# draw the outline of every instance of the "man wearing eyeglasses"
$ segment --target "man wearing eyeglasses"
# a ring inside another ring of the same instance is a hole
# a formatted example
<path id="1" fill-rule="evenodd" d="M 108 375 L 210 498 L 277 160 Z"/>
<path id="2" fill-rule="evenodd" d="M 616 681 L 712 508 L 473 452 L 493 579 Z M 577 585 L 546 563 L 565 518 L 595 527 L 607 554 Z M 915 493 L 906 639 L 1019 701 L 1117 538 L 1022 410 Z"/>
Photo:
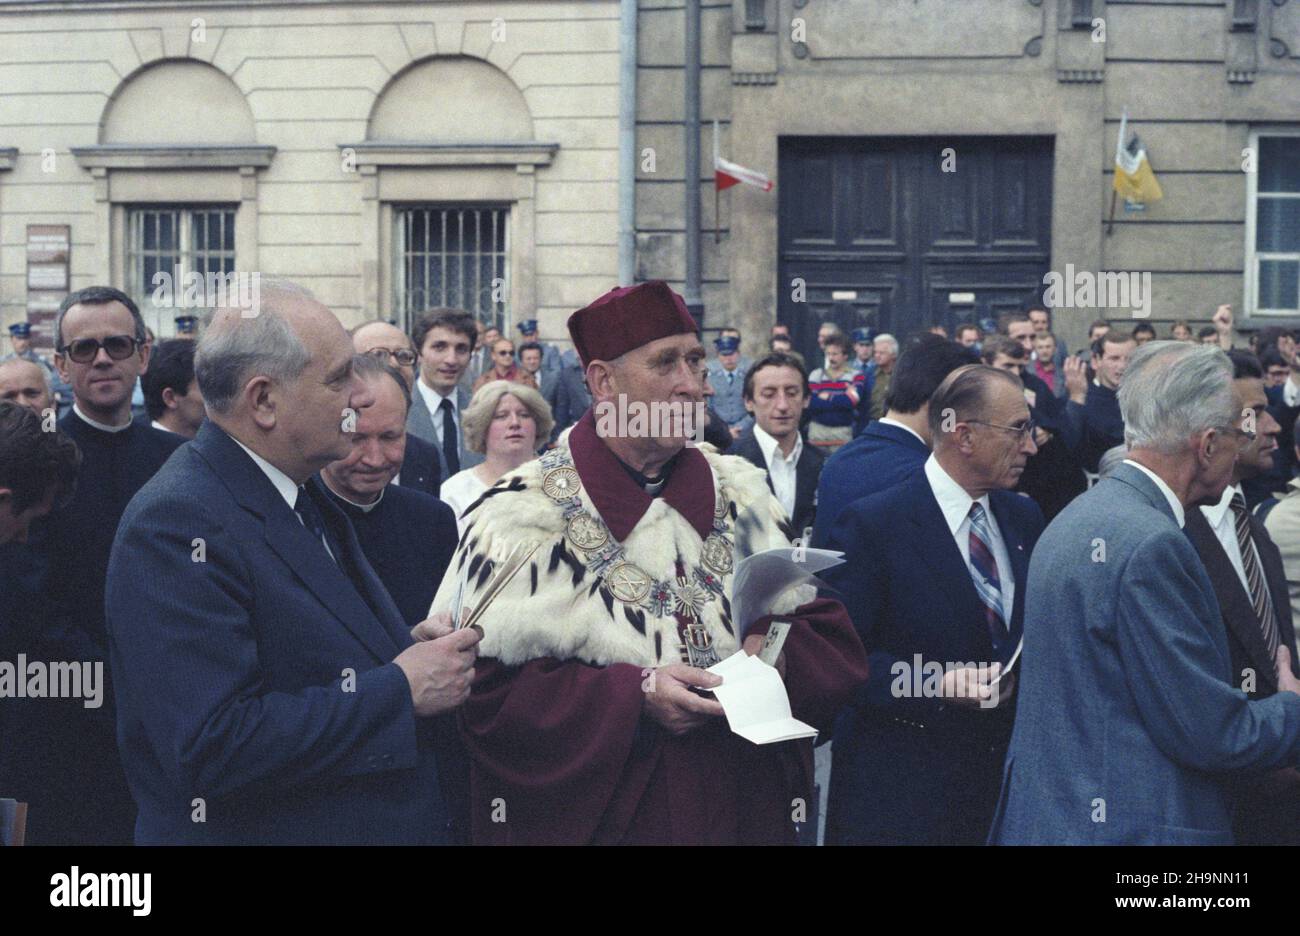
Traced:
<path id="1" fill-rule="evenodd" d="M 949 374 L 930 398 L 928 420 L 934 448 L 922 471 L 889 490 L 857 500 L 843 510 L 831 528 L 827 548 L 845 551 L 845 563 L 821 575 L 839 591 L 868 652 L 870 676 L 852 705 L 854 717 L 837 721 L 826 834 L 827 844 L 980 844 L 986 837 L 997 801 L 1003 760 L 1011 734 L 1017 672 L 1001 673 L 1014 660 L 1021 635 L 1030 555 L 1045 523 L 1034 501 L 1011 492 L 1036 448 L 1033 422 L 1019 381 L 1012 373 L 982 365 L 964 365 Z"/>
<path id="2" fill-rule="evenodd" d="M 401 374 L 406 383 L 408 391 L 415 392 L 415 367 L 418 357 L 408 336 L 397 327 L 383 320 L 375 320 L 356 327 L 350 332 L 355 353 L 370 355 L 391 366 Z M 437 449 L 429 442 L 408 431 L 406 435 L 405 452 L 400 470 L 390 483 L 421 491 L 437 497 L 443 477 Z"/>
<path id="3" fill-rule="evenodd" d="M 104 611 L 105 584 L 111 546 L 120 519 L 129 501 L 186 439 L 132 421 L 131 398 L 138 377 L 147 371 L 150 355 L 143 318 L 133 300 L 117 288 L 94 286 L 70 294 L 59 307 L 55 325 L 55 367 L 74 393 L 72 409 L 57 421 L 60 429 L 75 442 L 83 457 L 75 496 L 34 529 L 33 556 L 43 565 L 45 602 L 41 652 L 43 659 L 102 663 L 106 684 L 102 708 L 47 702 L 37 728 L 44 747 L 37 760 L 42 773 L 31 794 L 28 839 L 34 843 L 86 844 L 130 844 L 136 812 L 125 782 L 118 753 Z"/>
<path id="4" fill-rule="evenodd" d="M 1288 646 L 1293 673 L 1299 676 L 1291 603 L 1281 554 L 1261 521 L 1248 511 L 1241 482 L 1271 470 L 1280 427 L 1268 410 L 1260 361 L 1247 351 L 1228 351 L 1234 366 L 1233 395 L 1240 421 L 1234 428 L 1239 448 L 1231 482 L 1216 503 L 1187 512 L 1184 532 L 1195 547 L 1209 576 L 1221 613 L 1232 665 L 1232 681 L 1252 699 L 1267 698 L 1279 691 L 1275 660 L 1277 646 Z M 1300 774 L 1294 768 L 1275 772 L 1243 786 L 1243 796 L 1234 817 L 1234 833 L 1239 844 L 1300 844 Z"/>

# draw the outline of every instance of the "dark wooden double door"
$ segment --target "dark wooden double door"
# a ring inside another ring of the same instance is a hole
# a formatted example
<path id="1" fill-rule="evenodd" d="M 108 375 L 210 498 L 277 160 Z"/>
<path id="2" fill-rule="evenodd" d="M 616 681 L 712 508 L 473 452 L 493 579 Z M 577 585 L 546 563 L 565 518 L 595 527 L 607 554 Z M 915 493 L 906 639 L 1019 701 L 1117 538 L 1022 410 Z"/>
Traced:
<path id="1" fill-rule="evenodd" d="M 847 333 L 862 326 L 903 338 L 939 323 L 952 330 L 963 322 L 985 323 L 1041 294 L 1050 259 L 1052 139 L 1037 137 L 936 138 L 783 138 L 780 144 L 778 321 L 790 325 L 795 346 L 816 366 L 816 333 L 823 322 L 832 321 Z"/>

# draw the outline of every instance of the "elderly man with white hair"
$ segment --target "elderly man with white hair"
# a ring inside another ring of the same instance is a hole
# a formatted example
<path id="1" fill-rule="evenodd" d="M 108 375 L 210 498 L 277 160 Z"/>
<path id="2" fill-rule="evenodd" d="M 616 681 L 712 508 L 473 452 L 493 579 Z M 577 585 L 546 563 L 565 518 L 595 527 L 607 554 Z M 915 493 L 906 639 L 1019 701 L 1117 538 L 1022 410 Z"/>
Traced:
<path id="1" fill-rule="evenodd" d="M 1231 479 L 1242 437 L 1232 391 L 1233 365 L 1217 347 L 1153 340 L 1134 352 L 1118 394 L 1130 453 L 1122 465 L 1059 514 L 1038 541 L 1029 566 L 1019 704 L 990 841 L 997 844 L 1233 844 L 1234 774 L 1300 764 L 1300 682 L 1292 675 L 1287 648 L 1277 651 L 1278 694 L 1253 701 L 1236 684 L 1215 590 L 1192 544 L 1182 532 L 1186 510 L 1217 502 Z"/>
<path id="2" fill-rule="evenodd" d="M 873 357 L 875 364 L 874 380 L 870 395 L 870 419 L 879 419 L 884 415 L 886 401 L 892 380 L 892 371 L 899 354 L 899 343 L 892 334 L 880 334 L 873 341 Z"/>
<path id="3" fill-rule="evenodd" d="M 118 705 L 118 736 L 130 790 L 139 808 L 135 842 L 197 844 L 424 844 L 450 841 L 433 716 L 456 709 L 468 696 L 479 634 L 469 629 L 418 644 L 363 552 L 352 526 L 314 477 L 320 469 L 351 454 L 359 411 L 375 403 L 374 390 L 356 373 L 352 341 L 332 313 L 303 290 L 286 285 L 264 286 L 257 314 L 219 309 L 200 339 L 194 370 L 210 416 L 201 429 L 134 498 L 121 521 L 110 562 L 106 606 Z"/>

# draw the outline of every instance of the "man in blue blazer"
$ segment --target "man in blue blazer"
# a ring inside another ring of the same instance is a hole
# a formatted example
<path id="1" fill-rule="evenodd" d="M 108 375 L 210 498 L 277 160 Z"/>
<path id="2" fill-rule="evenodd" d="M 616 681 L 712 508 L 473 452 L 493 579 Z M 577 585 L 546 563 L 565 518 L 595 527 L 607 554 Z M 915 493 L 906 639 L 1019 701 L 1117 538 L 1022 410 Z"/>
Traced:
<path id="1" fill-rule="evenodd" d="M 926 334 L 905 349 L 896 363 L 883 418 L 870 422 L 859 435 L 836 451 L 825 463 L 818 483 L 813 545 L 824 546 L 834 522 L 842 510 L 857 499 L 887 489 L 920 471 L 930 452 L 928 409 L 930 397 L 947 376 L 958 367 L 979 361 L 973 352 L 937 335 Z"/>
<path id="2" fill-rule="evenodd" d="M 1183 528 L 1187 510 L 1218 501 L 1232 475 L 1242 440 L 1232 390 L 1232 364 L 1216 347 L 1150 341 L 1133 354 L 1118 394 L 1130 455 L 1117 470 L 1060 513 L 1039 541 L 1030 566 L 1018 711 L 990 842 L 1004 844 L 1232 844 L 1233 787 L 1242 774 L 1300 763 L 1300 689 L 1284 647 L 1274 660 L 1279 693 L 1252 701 L 1233 678 L 1231 656 L 1213 584 Z"/>
<path id="3" fill-rule="evenodd" d="M 985 840 L 997 800 L 1001 770 L 1013 719 L 1014 672 L 998 677 L 1014 656 L 1020 638 L 1030 555 L 1044 524 L 1034 501 L 1011 492 L 1035 450 L 1033 423 L 1017 377 L 981 364 L 956 369 L 937 389 L 928 406 L 934 450 L 919 473 L 891 489 L 854 502 L 841 513 L 830 534 L 828 547 L 845 551 L 845 563 L 823 575 L 840 592 L 868 652 L 870 676 L 850 711 L 836 726 L 826 837 L 827 844 L 979 844 Z"/>
<path id="4" fill-rule="evenodd" d="M 465 449 L 461 428 L 464 411 L 471 401 L 471 394 L 458 384 L 467 369 L 477 336 L 476 324 L 470 314 L 454 309 L 436 309 L 424 314 L 415 328 L 413 340 L 419 354 L 419 363 L 407 425 L 408 432 L 433 445 L 438 453 L 441 481 L 446 481 L 463 469 L 479 465 L 485 456 Z"/>
<path id="5" fill-rule="evenodd" d="M 433 717 L 458 707 L 468 695 L 479 634 L 463 631 L 412 645 L 411 632 L 364 556 L 351 525 L 311 476 L 351 450 L 350 415 L 373 402 L 367 387 L 355 376 L 352 345 L 330 311 L 294 287 L 263 288 L 259 315 L 245 319 L 238 310 L 219 310 L 199 343 L 195 370 L 210 421 L 133 499 L 120 524 L 110 560 L 106 608 L 118 703 L 118 739 L 130 789 L 138 807 L 135 842 L 236 844 L 437 843 L 448 841 L 448 814 L 439 785 Z"/>

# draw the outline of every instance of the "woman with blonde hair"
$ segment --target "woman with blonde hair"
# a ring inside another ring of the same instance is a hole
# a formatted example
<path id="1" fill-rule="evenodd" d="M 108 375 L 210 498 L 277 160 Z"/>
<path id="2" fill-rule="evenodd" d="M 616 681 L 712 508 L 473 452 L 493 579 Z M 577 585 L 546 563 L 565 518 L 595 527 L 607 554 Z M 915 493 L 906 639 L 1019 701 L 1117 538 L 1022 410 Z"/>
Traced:
<path id="1" fill-rule="evenodd" d="M 462 533 L 466 522 L 460 515 L 501 477 L 534 458 L 539 447 L 549 438 L 554 422 L 550 407 L 538 391 L 525 385 L 504 380 L 495 380 L 485 384 L 476 391 L 462 418 L 465 449 L 485 455 L 484 462 L 459 472 L 442 483 L 439 497 L 455 510 Z"/>

